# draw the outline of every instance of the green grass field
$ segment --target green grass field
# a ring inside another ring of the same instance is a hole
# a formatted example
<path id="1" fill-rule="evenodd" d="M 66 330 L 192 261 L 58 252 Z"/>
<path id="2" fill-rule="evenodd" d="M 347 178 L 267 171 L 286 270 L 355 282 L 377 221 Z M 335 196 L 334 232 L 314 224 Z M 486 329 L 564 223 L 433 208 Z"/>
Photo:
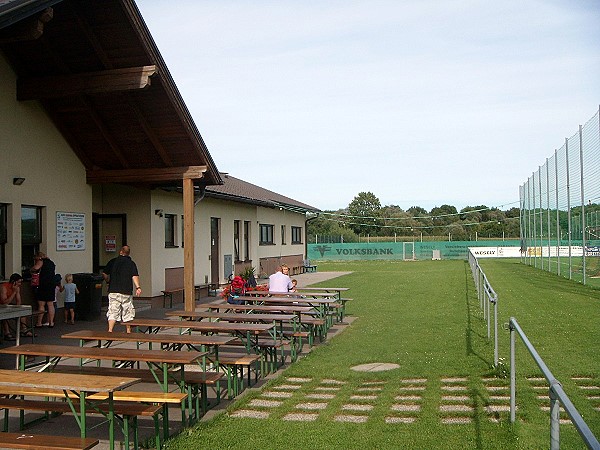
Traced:
<path id="1" fill-rule="evenodd" d="M 517 343 L 517 423 L 511 424 L 506 410 L 509 380 L 493 368 L 493 344 L 487 340 L 486 327 L 467 262 L 457 261 L 319 263 L 319 270 L 353 271 L 350 275 L 331 280 L 322 285 L 350 287 L 349 313 L 357 319 L 344 332 L 317 348 L 260 389 L 253 390 L 231 405 L 227 412 L 197 426 L 167 443 L 170 449 L 208 448 L 219 449 L 344 449 L 351 448 L 374 449 L 540 449 L 549 447 L 549 413 L 541 409 L 547 402 L 537 396 L 548 392 L 533 377 L 542 376 L 521 343 Z M 499 296 L 500 324 L 514 316 L 596 435 L 600 437 L 600 400 L 589 399 L 589 395 L 600 396 L 600 388 L 582 389 L 581 385 L 600 386 L 600 375 L 597 350 L 600 339 L 600 292 L 511 260 L 484 260 L 482 266 Z M 585 448 L 573 425 L 561 425 L 561 448 Z M 373 362 L 397 363 L 400 368 L 386 372 L 368 373 L 351 371 L 351 366 Z M 500 357 L 509 360 L 509 332 L 500 329 Z M 263 412 L 268 418 L 237 418 L 229 415 L 249 409 Z M 275 399 L 266 394 L 285 391 L 288 398 L 278 398 L 276 406 L 256 406 Z M 295 413 L 307 413 L 314 421 L 283 420 Z M 346 416 L 363 418 L 361 423 L 337 421 Z M 315 393 L 328 393 L 327 398 L 315 400 Z"/>

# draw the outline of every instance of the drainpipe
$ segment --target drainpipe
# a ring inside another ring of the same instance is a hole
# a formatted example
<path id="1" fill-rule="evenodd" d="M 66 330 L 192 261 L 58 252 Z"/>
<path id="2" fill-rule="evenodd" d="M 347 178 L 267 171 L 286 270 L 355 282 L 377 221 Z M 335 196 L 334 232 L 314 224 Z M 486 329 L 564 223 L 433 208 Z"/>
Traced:
<path id="1" fill-rule="evenodd" d="M 317 215 L 313 217 L 306 219 L 305 220 L 305 242 L 304 259 L 307 259 L 308 249 L 308 232 L 307 227 L 308 223 L 318 218 L 319 216 L 318 212 Z"/>

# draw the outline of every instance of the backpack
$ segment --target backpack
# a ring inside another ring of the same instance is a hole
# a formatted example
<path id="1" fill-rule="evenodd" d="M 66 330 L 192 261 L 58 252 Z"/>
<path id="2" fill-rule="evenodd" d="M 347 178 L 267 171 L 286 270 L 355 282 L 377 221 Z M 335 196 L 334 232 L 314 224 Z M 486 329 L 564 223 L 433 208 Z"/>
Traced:
<path id="1" fill-rule="evenodd" d="M 242 302 L 237 300 L 237 297 L 244 295 L 245 291 L 245 283 L 241 276 L 235 276 L 232 280 L 230 286 L 230 292 L 228 298 L 228 303 L 240 304 L 244 302 Z"/>

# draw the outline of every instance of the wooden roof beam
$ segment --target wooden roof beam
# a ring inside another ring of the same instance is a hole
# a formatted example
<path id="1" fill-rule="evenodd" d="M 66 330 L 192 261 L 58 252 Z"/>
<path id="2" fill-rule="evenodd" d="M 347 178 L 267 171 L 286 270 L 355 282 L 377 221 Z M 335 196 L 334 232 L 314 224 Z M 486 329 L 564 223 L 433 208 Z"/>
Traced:
<path id="1" fill-rule="evenodd" d="M 181 167 L 151 168 L 123 169 L 113 170 L 96 169 L 86 171 L 87 183 L 92 184 L 117 183 L 151 183 L 170 182 L 188 179 L 201 179 L 207 170 L 207 166 L 183 166 Z"/>
<path id="2" fill-rule="evenodd" d="M 17 99 L 21 101 L 64 97 L 69 96 L 94 94 L 143 89 L 150 85 L 150 77 L 157 72 L 155 65 L 107 70 L 87 73 L 22 79 L 17 80 Z"/>
<path id="3" fill-rule="evenodd" d="M 50 6 L 35 17 L 30 17 L 12 26 L 5 30 L 0 31 L 0 44 L 5 44 L 15 42 L 23 42 L 36 40 L 43 35 L 45 24 L 52 20 L 53 16 L 53 10 Z"/>

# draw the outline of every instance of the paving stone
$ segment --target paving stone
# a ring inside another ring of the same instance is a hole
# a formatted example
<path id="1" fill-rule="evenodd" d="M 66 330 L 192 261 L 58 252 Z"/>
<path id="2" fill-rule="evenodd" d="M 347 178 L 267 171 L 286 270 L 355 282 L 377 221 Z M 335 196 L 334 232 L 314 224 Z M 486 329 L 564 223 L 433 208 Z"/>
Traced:
<path id="1" fill-rule="evenodd" d="M 376 400 L 378 396 L 374 395 L 352 395 L 351 397 L 350 395 L 350 400 L 368 400 L 366 401 L 372 400 Z"/>
<path id="2" fill-rule="evenodd" d="M 495 385 L 493 386 L 486 386 L 486 390 L 491 391 L 505 391 L 509 390 L 509 387 L 507 386 L 499 386 Z"/>
<path id="3" fill-rule="evenodd" d="M 342 381 L 334 379 L 323 379 L 322 381 L 321 379 L 321 384 L 329 384 L 342 385 L 347 384 L 343 381 Z"/>
<path id="4" fill-rule="evenodd" d="M 383 388 L 381 387 L 363 387 L 355 389 L 358 392 L 379 392 L 383 390 Z"/>
<path id="5" fill-rule="evenodd" d="M 468 396 L 459 395 L 455 396 L 446 395 L 441 397 L 442 401 L 459 402 L 468 402 L 472 399 Z"/>
<path id="6" fill-rule="evenodd" d="M 583 390 L 600 390 L 600 386 L 592 385 L 579 385 L 578 387 Z"/>
<path id="7" fill-rule="evenodd" d="M 384 385 L 387 383 L 384 381 L 371 381 L 367 382 L 364 382 L 360 385 L 366 386 L 379 385 Z"/>
<path id="8" fill-rule="evenodd" d="M 465 377 L 449 377 L 447 378 L 442 378 L 441 381 L 443 383 L 452 383 L 467 382 L 469 378 Z"/>
<path id="9" fill-rule="evenodd" d="M 493 395 L 488 398 L 492 401 L 510 401 L 510 395 Z"/>
<path id="10" fill-rule="evenodd" d="M 246 418 L 267 419 L 269 416 L 269 412 L 252 410 L 245 410 L 241 409 L 241 410 L 234 411 L 230 416 L 230 417 L 239 418 Z"/>
<path id="11" fill-rule="evenodd" d="M 303 386 L 299 385 L 295 385 L 285 384 L 281 384 L 283 385 L 273 386 L 272 389 L 283 390 L 296 390 L 301 388 Z"/>
<path id="12" fill-rule="evenodd" d="M 570 378 L 575 381 L 590 381 L 594 379 L 592 377 L 582 376 L 575 376 Z"/>
<path id="13" fill-rule="evenodd" d="M 331 399 L 335 398 L 335 395 L 333 394 L 311 393 L 313 394 L 308 394 L 307 393 L 306 398 L 313 399 Z"/>
<path id="14" fill-rule="evenodd" d="M 293 377 L 289 377 L 285 380 L 291 383 L 306 383 L 312 381 L 312 378 Z"/>
<path id="15" fill-rule="evenodd" d="M 321 410 L 327 408 L 327 403 L 323 402 L 309 402 L 307 403 L 300 403 L 295 406 L 296 409 Z"/>
<path id="16" fill-rule="evenodd" d="M 385 418 L 385 422 L 389 424 L 396 424 L 400 423 L 404 424 L 413 423 L 418 419 L 415 417 L 398 417 L 390 416 Z"/>
<path id="17" fill-rule="evenodd" d="M 318 418 L 318 414 L 293 413 L 289 413 L 283 417 L 283 420 L 290 421 L 302 421 L 307 422 L 314 421 Z"/>
<path id="18" fill-rule="evenodd" d="M 293 396 L 293 393 L 289 392 L 283 392 L 267 391 L 263 391 L 262 393 L 261 391 L 261 396 L 271 398 L 289 398 Z"/>
<path id="19" fill-rule="evenodd" d="M 410 384 L 422 384 L 427 382 L 427 379 L 425 378 L 409 378 L 407 379 L 401 379 L 400 381 L 401 383 Z"/>
<path id="20" fill-rule="evenodd" d="M 472 422 L 472 418 L 470 417 L 445 417 L 440 420 L 444 424 L 468 424 Z"/>
<path id="21" fill-rule="evenodd" d="M 360 415 L 361 416 L 353 415 L 338 415 L 334 417 L 334 421 L 341 422 L 362 423 L 366 422 L 368 420 L 368 416 L 364 416 Z"/>
<path id="22" fill-rule="evenodd" d="M 447 391 L 466 391 L 468 388 L 464 386 L 441 386 L 441 389 Z"/>
<path id="23" fill-rule="evenodd" d="M 510 405 L 487 405 L 486 404 L 485 409 L 488 414 L 500 412 L 505 412 L 510 411 Z"/>
<path id="24" fill-rule="evenodd" d="M 600 400 L 600 395 L 589 395 L 586 397 L 590 400 Z"/>
<path id="25" fill-rule="evenodd" d="M 266 400 L 257 399 L 253 399 L 249 402 L 249 406 L 254 407 L 265 407 L 272 408 L 280 406 L 283 402 L 282 401 Z"/>
<path id="26" fill-rule="evenodd" d="M 443 412 L 468 412 L 473 411 L 473 407 L 468 405 L 460 404 L 455 404 L 451 405 L 449 404 L 447 405 L 440 405 L 439 410 Z"/>
<path id="27" fill-rule="evenodd" d="M 408 386 L 406 387 L 401 387 L 397 390 L 402 391 L 423 391 L 427 388 L 424 386 Z"/>
<path id="28" fill-rule="evenodd" d="M 543 377 L 527 377 L 526 379 L 531 382 L 546 382 L 546 379 Z"/>
<path id="29" fill-rule="evenodd" d="M 342 405 L 342 410 L 359 411 L 371 411 L 374 407 L 373 405 L 363 404 L 346 404 Z"/>
<path id="30" fill-rule="evenodd" d="M 422 397 L 417 395 L 399 395 L 394 398 L 397 401 L 421 401 L 422 399 Z"/>
<path id="31" fill-rule="evenodd" d="M 369 364 L 364 364 L 351 367 L 352 370 L 362 372 L 374 372 L 387 371 L 396 369 L 400 367 L 398 364 L 390 363 L 367 363 Z"/>
<path id="32" fill-rule="evenodd" d="M 341 389 L 338 387 L 331 387 L 319 386 L 314 388 L 316 389 L 314 390 L 323 391 L 338 391 Z"/>
<path id="33" fill-rule="evenodd" d="M 420 405 L 412 404 L 394 404 L 392 405 L 391 406 L 391 410 L 396 411 L 405 411 L 403 412 L 412 411 L 420 411 L 421 407 Z"/>

